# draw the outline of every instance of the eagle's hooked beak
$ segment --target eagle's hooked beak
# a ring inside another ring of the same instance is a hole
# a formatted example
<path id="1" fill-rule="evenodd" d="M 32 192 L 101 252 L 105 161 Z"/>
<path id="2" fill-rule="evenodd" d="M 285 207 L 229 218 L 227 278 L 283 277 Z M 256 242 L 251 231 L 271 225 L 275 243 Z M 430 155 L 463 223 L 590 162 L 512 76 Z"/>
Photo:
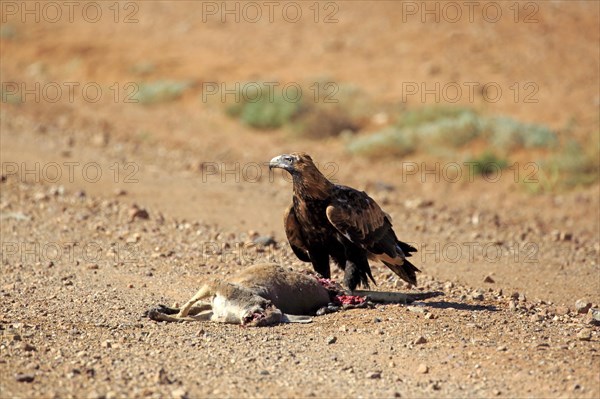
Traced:
<path id="1" fill-rule="evenodd" d="M 293 170 L 293 162 L 294 160 L 292 156 L 285 154 L 272 158 L 269 164 L 269 169 L 278 168 L 280 168 L 289 171 Z"/>

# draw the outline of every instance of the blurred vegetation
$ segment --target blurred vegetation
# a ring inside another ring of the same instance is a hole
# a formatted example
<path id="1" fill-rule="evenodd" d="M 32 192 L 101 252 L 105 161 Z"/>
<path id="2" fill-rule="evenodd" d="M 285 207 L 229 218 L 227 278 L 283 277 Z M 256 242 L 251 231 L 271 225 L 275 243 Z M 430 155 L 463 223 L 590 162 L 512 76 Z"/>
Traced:
<path id="1" fill-rule="evenodd" d="M 9 24 L 4 24 L 0 26 L 0 38 L 10 40 L 15 39 L 17 36 L 17 31 L 15 27 Z"/>
<path id="2" fill-rule="evenodd" d="M 447 147 L 460 148 L 476 140 L 482 140 L 500 151 L 505 152 L 517 148 L 550 148 L 556 146 L 558 142 L 557 134 L 543 126 L 523 123 L 507 117 L 488 117 L 480 115 L 474 110 L 467 108 L 435 107 L 424 107 L 420 109 L 403 112 L 393 126 L 385 128 L 369 135 L 362 135 L 354 137 L 348 144 L 349 151 L 356 154 L 371 156 L 381 156 L 386 154 L 407 155 L 418 150 L 430 153 Z M 391 151 L 390 147 L 400 147 Z"/>
<path id="3" fill-rule="evenodd" d="M 268 88 L 254 84 L 255 90 L 239 91 L 239 101 L 226 105 L 226 111 L 228 115 L 255 129 L 266 130 L 282 128 L 294 135 L 311 138 L 321 138 L 343 134 L 347 149 L 350 153 L 371 158 L 393 157 L 402 158 L 418 152 L 449 159 L 461 158 L 473 164 L 476 175 L 487 176 L 509 167 L 509 158 L 513 158 L 512 154 L 532 149 L 543 157 L 522 180 L 532 192 L 538 192 L 599 182 L 600 146 L 597 137 L 594 143 L 581 143 L 571 140 L 562 145 L 557 132 L 543 125 L 523 122 L 506 116 L 486 116 L 469 107 L 428 106 L 399 112 L 389 111 L 383 114 L 383 122 L 374 122 L 375 109 L 367 97 L 356 87 L 349 85 L 340 86 L 322 79 L 309 87 L 302 87 L 302 96 L 295 96 L 299 101 L 291 101 L 283 96 L 277 85 L 270 99 Z M 356 134 L 366 126 L 380 126 L 379 130 Z M 388 119 L 392 120 L 391 124 L 386 125 Z"/>
<path id="4" fill-rule="evenodd" d="M 503 169 L 507 168 L 509 166 L 509 162 L 507 159 L 500 157 L 493 152 L 488 150 L 476 157 L 468 160 L 467 163 L 473 165 L 473 174 L 485 176 L 496 174 Z"/>
<path id="5" fill-rule="evenodd" d="M 245 88 L 239 92 L 239 101 L 235 101 L 226 107 L 227 114 L 232 117 L 239 118 L 241 122 L 253 128 L 264 130 L 279 128 L 289 123 L 294 116 L 299 112 L 301 106 L 300 101 L 292 101 L 277 91 L 271 89 L 263 84 L 253 84 L 251 85 L 241 85 Z"/>
<path id="6" fill-rule="evenodd" d="M 600 134 L 591 135 L 588 141 L 584 145 L 570 138 L 560 150 L 539 162 L 540 168 L 538 175 L 538 184 L 527 187 L 533 192 L 541 192 L 554 191 L 562 189 L 570 189 L 579 186 L 584 186 L 596 183 L 600 181 Z"/>
<path id="7" fill-rule="evenodd" d="M 4 103 L 15 105 L 20 105 L 23 103 L 23 99 L 20 90 L 15 90 L 17 91 L 10 89 L 12 90 L 6 90 L 0 89 L 0 94 L 1 102 Z"/>
<path id="8" fill-rule="evenodd" d="M 553 148 L 557 146 L 558 142 L 558 138 L 556 134 L 545 126 L 540 125 L 523 123 L 507 117 L 495 117 L 482 120 L 482 129 L 489 138 L 490 143 L 495 147 L 506 151 L 519 148 Z"/>
<path id="9" fill-rule="evenodd" d="M 332 83 L 329 87 L 327 82 L 318 82 L 309 87 L 302 87 L 289 89 L 284 92 L 280 86 L 269 87 L 264 84 L 240 85 L 239 100 L 226 105 L 226 113 L 231 117 L 237 118 L 243 123 L 255 129 L 264 130 L 287 128 L 296 135 L 313 138 L 338 135 L 346 130 L 357 131 L 360 125 L 360 106 L 356 105 L 363 96 L 359 94 L 357 90 L 349 87 L 339 87 Z"/>
<path id="10" fill-rule="evenodd" d="M 184 92 L 192 87 L 192 82 L 188 81 L 160 80 L 152 82 L 147 82 L 139 83 L 137 92 L 132 97 L 141 104 L 153 104 L 172 101 L 181 97 Z"/>
<path id="11" fill-rule="evenodd" d="M 144 75 L 148 75 L 155 72 L 156 70 L 156 66 L 154 63 L 147 61 L 140 61 L 130 67 L 130 72 L 135 73 L 133 74 L 144 76 Z"/>
<path id="12" fill-rule="evenodd" d="M 588 142 L 583 143 L 570 139 L 562 145 L 556 132 L 543 125 L 526 123 L 504 116 L 484 116 L 469 108 L 432 106 L 401 112 L 394 124 L 368 134 L 355 135 L 349 138 L 346 143 L 348 151 L 355 154 L 373 158 L 388 157 L 404 157 L 416 152 L 420 152 L 455 159 L 460 151 L 468 151 L 474 148 L 482 148 L 474 156 L 470 156 L 466 162 L 474 162 L 474 173 L 484 176 L 495 173 L 499 170 L 509 167 L 508 155 L 522 150 L 537 149 L 544 155 L 541 161 L 537 162 L 537 170 L 523 181 L 532 192 L 548 191 L 597 183 L 600 179 L 600 134 L 590 135 Z"/>

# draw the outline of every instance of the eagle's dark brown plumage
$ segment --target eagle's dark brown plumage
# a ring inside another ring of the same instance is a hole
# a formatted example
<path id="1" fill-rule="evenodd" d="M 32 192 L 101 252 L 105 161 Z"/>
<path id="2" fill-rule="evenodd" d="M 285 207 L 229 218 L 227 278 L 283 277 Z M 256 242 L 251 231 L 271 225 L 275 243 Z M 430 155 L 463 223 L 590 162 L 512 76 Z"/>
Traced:
<path id="1" fill-rule="evenodd" d="M 270 163 L 270 168 L 282 168 L 291 174 L 293 182 L 293 202 L 285 212 L 284 219 L 285 231 L 291 247 L 298 258 L 303 261 L 312 263 L 315 270 L 326 278 L 330 278 L 330 258 L 345 271 L 344 282 L 352 291 L 360 284 L 368 288 L 370 278 L 374 282 L 368 259 L 381 261 L 400 277 L 411 284 L 416 285 L 416 274 L 419 270 L 405 258 L 417 250 L 410 245 L 398 240 L 393 230 L 390 217 L 381 209 L 377 203 L 364 192 L 345 186 L 333 184 L 317 169 L 310 156 L 304 153 L 291 153 L 273 158 Z"/>

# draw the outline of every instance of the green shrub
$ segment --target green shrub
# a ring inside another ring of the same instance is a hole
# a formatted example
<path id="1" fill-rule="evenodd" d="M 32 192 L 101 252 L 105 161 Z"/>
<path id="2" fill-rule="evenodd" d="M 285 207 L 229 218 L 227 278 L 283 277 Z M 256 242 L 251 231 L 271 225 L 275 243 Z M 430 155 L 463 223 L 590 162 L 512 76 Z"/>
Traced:
<path id="1" fill-rule="evenodd" d="M 457 118 L 466 113 L 475 113 L 474 111 L 467 108 L 457 107 L 433 106 L 428 106 L 410 110 L 404 111 L 398 118 L 396 125 L 402 128 L 408 128 L 417 127 L 429 123 L 436 122 L 440 120 Z"/>
<path id="2" fill-rule="evenodd" d="M 418 149 L 431 153 L 449 146 L 454 148 L 462 146 L 476 138 L 480 132 L 480 122 L 477 114 L 473 111 L 461 108 L 457 109 L 437 107 L 425 108 L 418 111 L 408 111 L 402 115 L 395 126 L 387 127 L 368 136 L 358 136 L 351 138 L 348 144 L 349 151 L 356 154 L 362 154 L 370 156 L 403 156 L 413 152 Z"/>
<path id="3" fill-rule="evenodd" d="M 299 107 L 298 103 L 291 102 L 280 96 L 276 96 L 271 102 L 266 95 L 264 98 L 257 102 L 250 102 L 245 104 L 241 111 L 240 118 L 242 122 L 254 128 L 261 129 L 272 129 L 281 127 L 290 122 L 291 118 L 298 112 Z"/>
<path id="4" fill-rule="evenodd" d="M 598 182 L 600 178 L 600 164 L 598 143 L 599 139 L 597 138 L 591 140 L 585 148 L 575 140 L 569 140 L 565 145 L 560 152 L 541 162 L 542 178 L 546 179 L 554 174 L 560 175 L 560 185 L 566 187 L 572 187 L 582 185 L 588 185 Z"/>
<path id="5" fill-rule="evenodd" d="M 460 147 L 470 142 L 480 134 L 480 119 L 474 111 L 465 110 L 451 117 L 442 117 L 414 127 L 412 133 L 421 144 L 421 147 L 444 146 Z"/>
<path id="6" fill-rule="evenodd" d="M 24 102 L 21 93 L 20 95 L 20 90 L 15 91 L 11 89 L 10 91 L 1 90 L 0 88 L 0 94 L 1 102 L 4 103 L 16 105 L 20 105 Z"/>
<path id="7" fill-rule="evenodd" d="M 137 75 L 148 75 L 156 71 L 156 66 L 153 62 L 147 61 L 141 61 L 131 66 L 130 71 L 131 72 Z"/>
<path id="8" fill-rule="evenodd" d="M 133 96 L 133 98 L 142 104 L 152 104 L 171 101 L 179 98 L 187 89 L 191 88 L 192 83 L 188 81 L 159 80 L 159 81 L 140 83 L 137 91 Z"/>
<path id="9" fill-rule="evenodd" d="M 378 132 L 364 136 L 358 136 L 350 140 L 347 148 L 351 153 L 370 157 L 391 156 L 396 156 L 401 157 L 409 154 L 415 151 L 416 145 L 414 140 L 415 136 L 408 133 L 406 130 L 395 127 L 388 127 Z"/>
<path id="10" fill-rule="evenodd" d="M 498 156 L 494 153 L 490 151 L 486 151 L 478 156 L 467 161 L 468 164 L 473 164 L 473 172 L 478 175 L 486 176 L 508 167 L 508 160 Z"/>
<path id="11" fill-rule="evenodd" d="M 534 124 L 528 124 L 520 122 L 508 117 L 497 117 L 493 118 L 482 119 L 482 128 L 488 138 L 493 146 L 506 151 L 518 148 L 550 148 L 558 145 L 558 138 L 556 134 L 545 126 Z"/>
<path id="12" fill-rule="evenodd" d="M 271 95 L 272 89 L 262 84 L 247 85 L 249 86 L 244 85 L 244 89 L 238 93 L 238 100 L 230 104 L 226 108 L 226 113 L 231 117 L 239 118 L 241 122 L 251 127 L 258 129 L 274 129 L 279 128 L 290 122 L 292 118 L 298 111 L 300 107 L 300 101 L 294 102 L 284 97 L 276 92 Z"/>
<path id="13" fill-rule="evenodd" d="M 5 24 L 1 26 L 0 27 L 0 38 L 10 40 L 15 39 L 17 35 L 17 32 L 15 27 L 9 24 Z"/>
<path id="14" fill-rule="evenodd" d="M 266 130 L 288 126 L 298 135 L 315 138 L 337 135 L 346 130 L 357 131 L 358 123 L 348 110 L 344 102 L 337 97 L 337 93 L 341 90 L 336 86 L 330 86 L 334 89 L 324 89 L 329 87 L 324 83 L 318 86 L 320 91 L 316 91 L 316 87 L 302 89 L 302 96 L 296 101 L 286 98 L 276 88 L 273 94 L 273 89 L 261 84 L 243 85 L 244 89 L 238 93 L 239 100 L 226 106 L 225 112 L 231 117 L 239 118 L 241 122 L 253 128 Z M 344 96 L 351 97 L 343 90 Z"/>
<path id="15" fill-rule="evenodd" d="M 526 124 L 507 117 L 497 117 L 491 118 L 478 115 L 475 110 L 459 107 L 447 107 L 433 106 L 403 112 L 399 117 L 394 127 L 398 133 L 391 133 L 387 129 L 375 133 L 376 137 L 370 140 L 363 136 L 358 136 L 350 141 L 349 148 L 361 148 L 368 145 L 370 155 L 379 151 L 383 154 L 406 154 L 406 148 L 413 150 L 417 149 L 432 154 L 444 153 L 453 148 L 461 148 L 477 139 L 484 138 L 496 149 L 506 151 L 517 148 L 548 148 L 556 146 L 558 142 L 558 138 L 556 134 L 545 126 L 533 124 Z M 387 147 L 395 145 L 402 146 L 396 151 Z M 351 142 L 355 140 L 359 141 L 356 145 Z"/>

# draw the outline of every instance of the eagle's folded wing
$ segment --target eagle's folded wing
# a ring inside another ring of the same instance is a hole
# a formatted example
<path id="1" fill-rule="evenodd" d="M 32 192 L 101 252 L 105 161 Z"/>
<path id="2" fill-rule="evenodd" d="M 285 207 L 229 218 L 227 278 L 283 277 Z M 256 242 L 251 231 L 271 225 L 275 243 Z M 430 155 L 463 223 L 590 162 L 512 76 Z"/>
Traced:
<path id="1" fill-rule="evenodd" d="M 302 231 L 295 214 L 292 203 L 286 210 L 284 214 L 284 226 L 287 238 L 292 249 L 296 256 L 301 260 L 305 262 L 310 262 L 310 258 L 308 252 L 308 248 L 303 239 L 302 235 Z"/>

